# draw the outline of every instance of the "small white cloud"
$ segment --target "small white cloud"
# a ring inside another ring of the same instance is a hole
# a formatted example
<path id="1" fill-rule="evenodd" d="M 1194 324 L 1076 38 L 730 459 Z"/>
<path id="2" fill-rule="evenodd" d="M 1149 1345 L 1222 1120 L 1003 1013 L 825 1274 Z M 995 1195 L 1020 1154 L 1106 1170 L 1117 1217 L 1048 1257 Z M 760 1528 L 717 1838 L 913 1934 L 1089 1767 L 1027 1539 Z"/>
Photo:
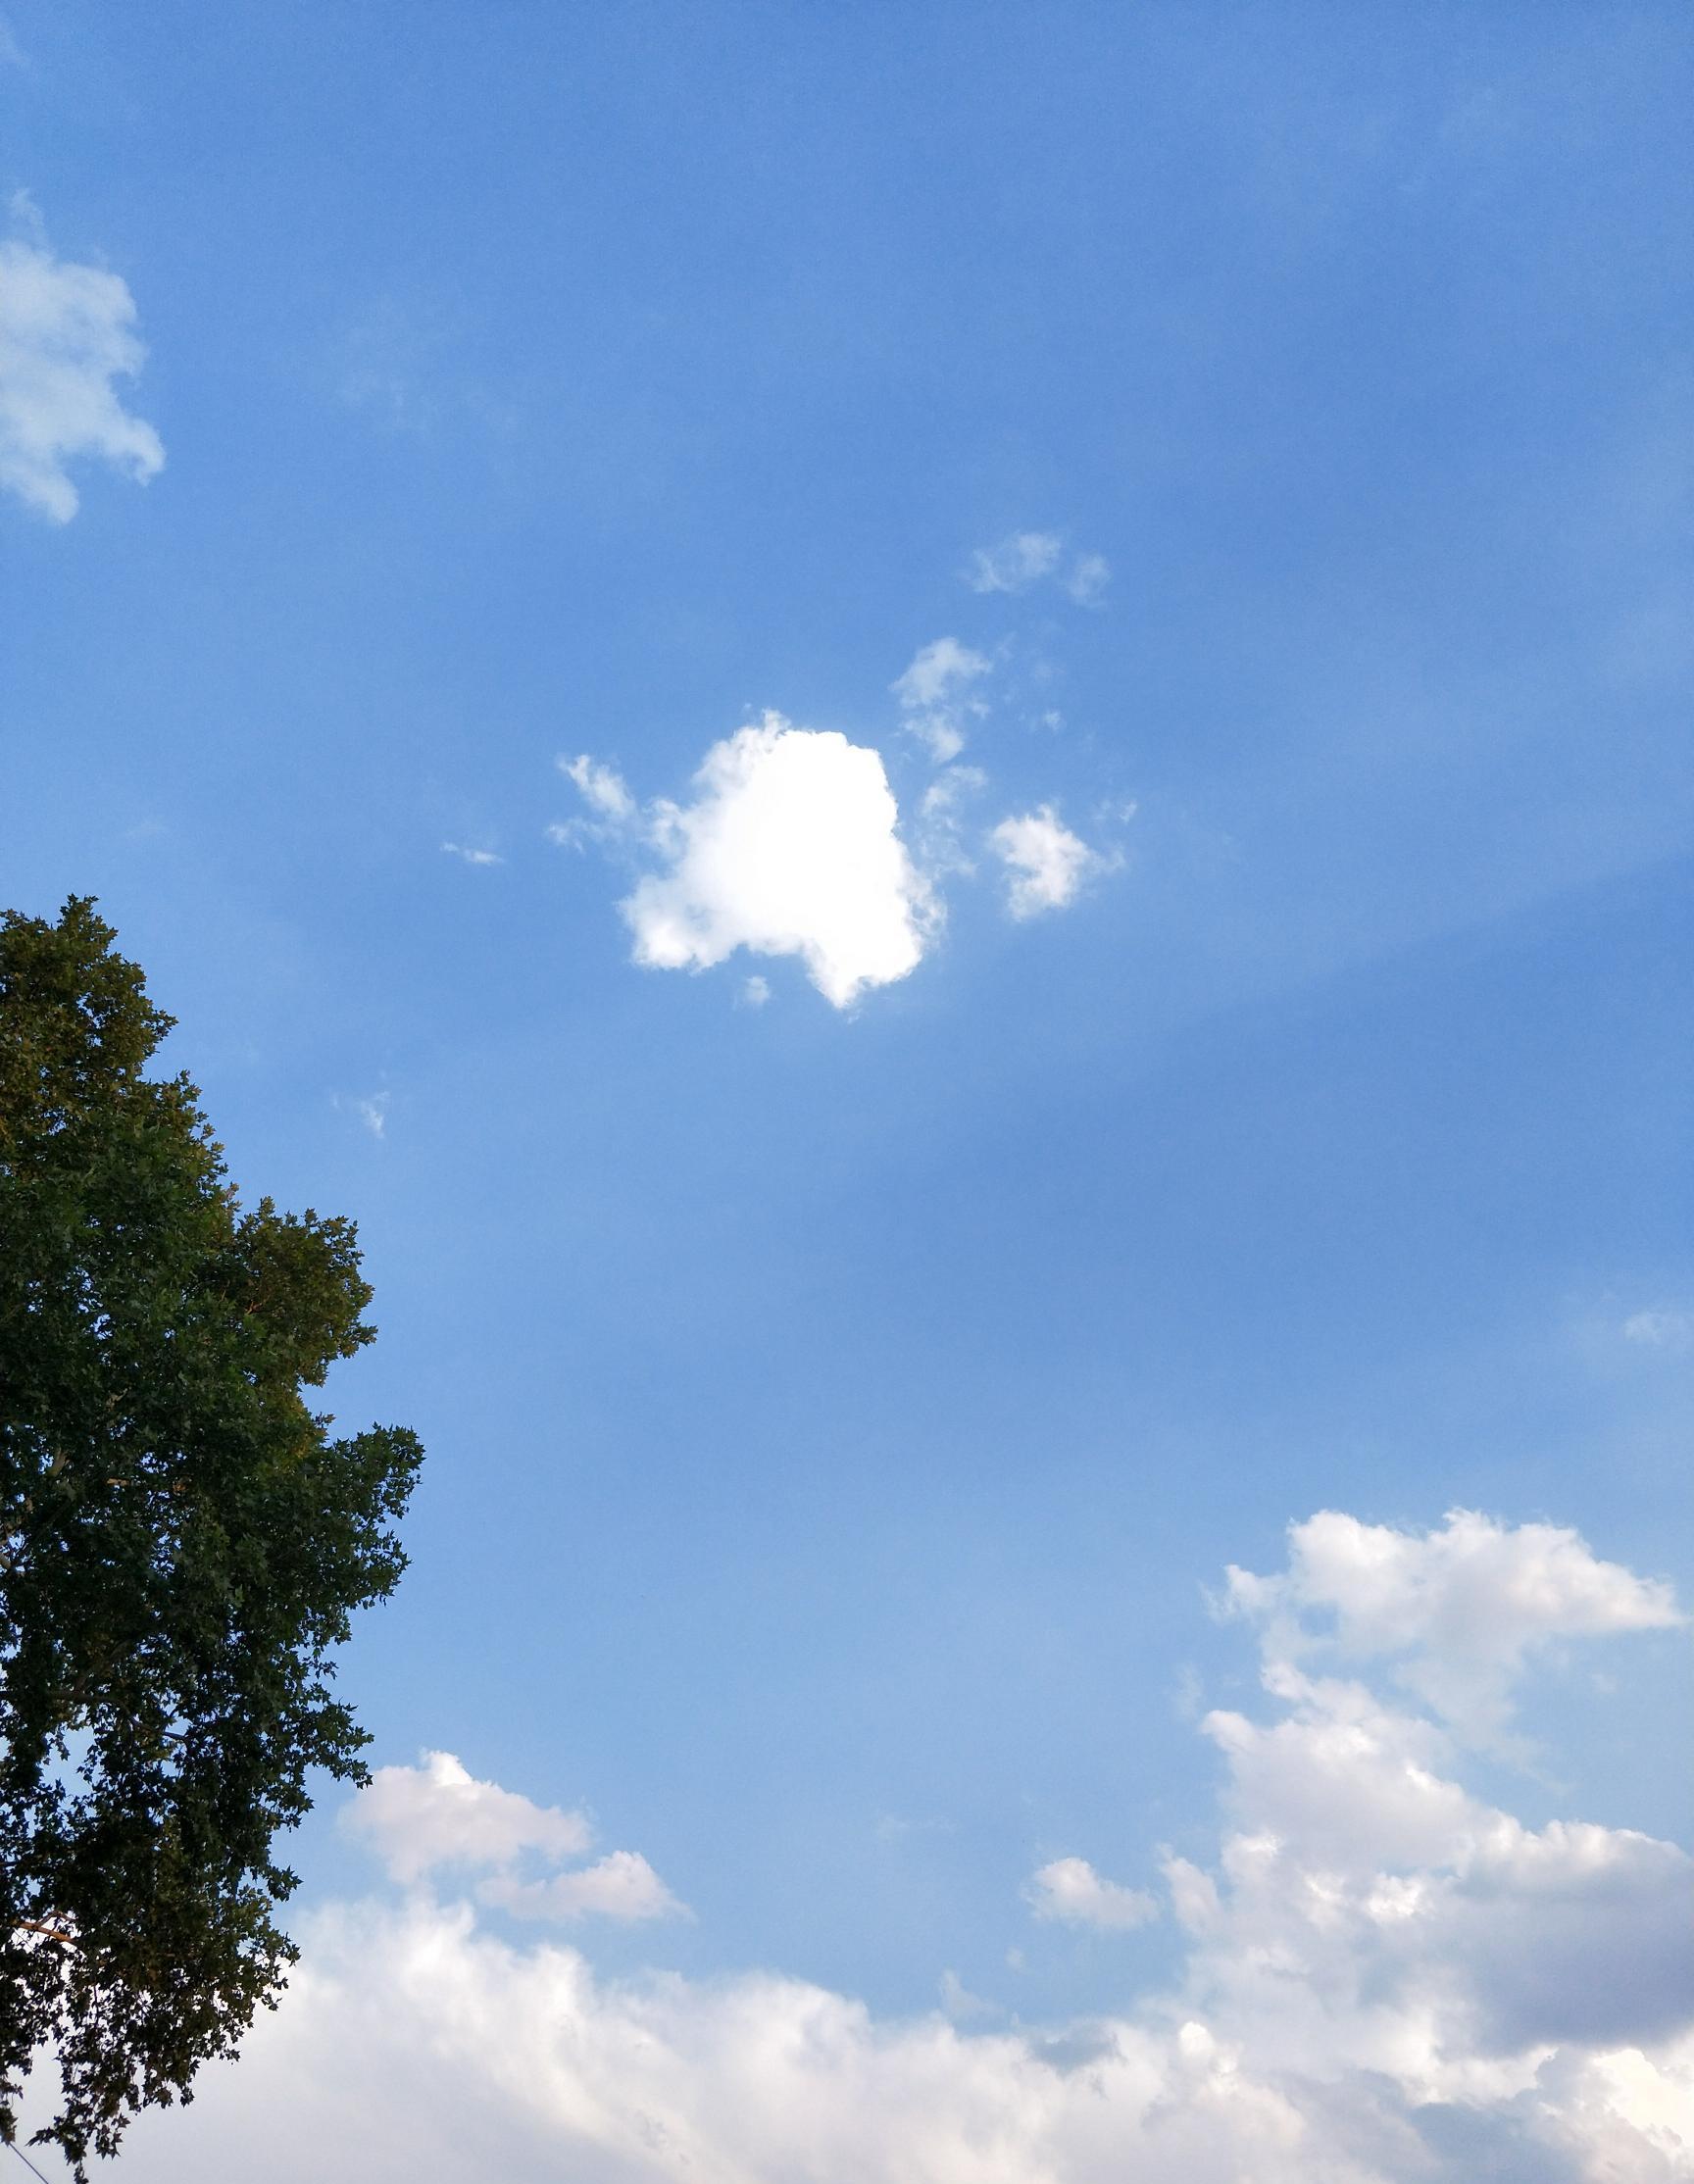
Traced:
<path id="1" fill-rule="evenodd" d="M 1026 531 L 1012 534 L 994 546 L 973 552 L 964 579 L 978 594 L 1020 594 L 1045 579 L 1054 578 L 1073 601 L 1082 606 L 1098 605 L 1112 574 L 1107 558 L 1094 552 L 1076 553 L 1064 568 L 1065 540 L 1058 532 Z"/>
<path id="2" fill-rule="evenodd" d="M 450 841 L 441 843 L 442 852 L 456 857 L 468 865 L 474 867 L 489 867 L 501 865 L 504 861 L 502 857 L 490 851 L 463 845 Z"/>
<path id="3" fill-rule="evenodd" d="M 592 1838 L 588 1822 L 581 1812 L 539 1807 L 521 1795 L 473 1777 L 455 1756 L 439 1751 L 424 1753 L 418 1767 L 392 1765 L 378 1768 L 342 1813 L 342 1825 L 371 1845 L 394 1880 L 409 1884 L 439 1868 L 508 1867 L 525 1851 L 555 1861 L 585 1852 Z"/>
<path id="4" fill-rule="evenodd" d="M 363 1121 L 372 1134 L 379 1139 L 385 1136 L 386 1120 L 390 1100 L 389 1092 L 382 1091 L 357 1101 L 357 1110 Z"/>
<path id="5" fill-rule="evenodd" d="M 1071 904 L 1088 873 L 1110 863 L 1062 823 L 1053 805 L 1045 804 L 1032 813 L 1004 819 L 990 832 L 989 843 L 1008 868 L 1008 906 L 1014 918 L 1024 919 Z"/>
<path id="6" fill-rule="evenodd" d="M 947 765 L 959 755 L 966 742 L 965 722 L 970 718 L 980 718 L 987 710 L 981 700 L 971 694 L 971 686 L 991 671 L 991 661 L 948 635 L 922 646 L 891 687 L 901 706 L 905 729 L 926 745 L 937 765 Z"/>
<path id="7" fill-rule="evenodd" d="M 897 807 L 878 754 L 834 732 L 800 729 L 773 712 L 712 748 L 696 777 L 696 798 L 687 806 L 660 803 L 648 815 L 648 836 L 667 868 L 644 877 L 621 907 L 634 935 L 636 961 L 661 968 L 709 968 L 742 947 L 755 954 L 800 956 L 814 983 L 836 1008 L 848 1007 L 866 988 L 898 980 L 915 968 L 940 917 L 939 904 L 899 838 Z"/>
<path id="8" fill-rule="evenodd" d="M 1110 579 L 1110 564 L 1100 554 L 1084 554 L 1076 558 L 1065 579 L 1065 589 L 1078 605 L 1091 606 L 1098 604 Z"/>
<path id="9" fill-rule="evenodd" d="M 742 1006 L 757 1009 L 765 1007 L 772 997 L 771 983 L 761 974 L 752 974 L 745 980 L 741 992 Z"/>
<path id="10" fill-rule="evenodd" d="M 65 523 L 75 514 L 79 499 L 66 465 L 83 459 L 107 462 L 142 483 L 158 473 L 166 461 L 155 427 L 125 411 L 113 382 L 138 372 L 146 352 L 133 330 L 136 313 L 129 291 L 121 277 L 95 267 L 59 261 L 40 237 L 0 239 L 0 485 L 54 521 Z"/>
<path id="11" fill-rule="evenodd" d="M 1019 593 L 1054 571 L 1062 558 L 1063 540 L 1055 533 L 1029 531 L 1013 533 L 993 547 L 973 551 L 965 580 L 976 593 Z"/>
<path id="12" fill-rule="evenodd" d="M 642 1855 L 619 1850 L 584 1868 L 529 1881 L 503 1874 L 479 1885 L 478 1899 L 521 1918 L 568 1923 L 591 1914 L 626 1923 L 666 1916 L 689 1915 Z"/>
<path id="13" fill-rule="evenodd" d="M 1144 1924 L 1160 1915 L 1158 1901 L 1148 1893 L 1104 1880 L 1082 1858 L 1069 1857 L 1045 1863 L 1031 1875 L 1023 1890 L 1024 1899 L 1038 1917 L 1107 1931 L 1125 1931 Z"/>
<path id="14" fill-rule="evenodd" d="M 1694 1313 L 1678 1310 L 1657 1309 L 1636 1313 L 1624 1321 L 1621 1330 L 1624 1340 L 1636 1346 L 1678 1352 L 1694 1347 Z"/>
<path id="15" fill-rule="evenodd" d="M 586 754 L 572 759 L 560 758 L 557 762 L 560 770 L 573 782 L 592 811 L 602 819 L 619 823 L 630 822 L 636 816 L 637 804 L 616 769 L 599 764 Z"/>

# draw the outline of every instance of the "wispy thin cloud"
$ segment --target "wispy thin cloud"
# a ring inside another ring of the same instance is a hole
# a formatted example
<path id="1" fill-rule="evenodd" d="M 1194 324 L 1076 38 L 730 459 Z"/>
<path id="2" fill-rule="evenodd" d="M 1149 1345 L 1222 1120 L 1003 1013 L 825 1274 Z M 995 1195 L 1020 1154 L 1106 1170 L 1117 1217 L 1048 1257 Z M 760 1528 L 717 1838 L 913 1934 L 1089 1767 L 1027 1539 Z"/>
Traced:
<path id="1" fill-rule="evenodd" d="M 1025 531 L 1012 534 L 991 547 L 975 549 L 971 556 L 965 578 L 971 589 L 980 594 L 1021 592 L 1057 570 L 1063 551 L 1063 541 L 1057 533 Z"/>
<path id="2" fill-rule="evenodd" d="M 1106 557 L 1096 552 L 1069 553 L 1062 533 L 1031 530 L 1013 533 L 992 546 L 973 550 L 964 573 L 964 582 L 977 594 L 1019 595 L 1047 580 L 1054 580 L 1076 604 L 1089 607 L 1100 604 L 1110 580 L 1111 569 Z"/>
<path id="3" fill-rule="evenodd" d="M 951 636 L 943 636 L 922 647 L 891 686 L 901 708 L 905 729 L 927 748 L 936 765 L 948 765 L 965 747 L 967 720 L 983 716 L 987 709 L 973 687 L 991 671 L 991 661 Z"/>
<path id="4" fill-rule="evenodd" d="M 1694 1312 L 1668 1308 L 1656 1308 L 1635 1313 L 1623 1321 L 1621 1332 L 1624 1340 L 1637 1347 L 1681 1353 L 1694 1347 Z"/>

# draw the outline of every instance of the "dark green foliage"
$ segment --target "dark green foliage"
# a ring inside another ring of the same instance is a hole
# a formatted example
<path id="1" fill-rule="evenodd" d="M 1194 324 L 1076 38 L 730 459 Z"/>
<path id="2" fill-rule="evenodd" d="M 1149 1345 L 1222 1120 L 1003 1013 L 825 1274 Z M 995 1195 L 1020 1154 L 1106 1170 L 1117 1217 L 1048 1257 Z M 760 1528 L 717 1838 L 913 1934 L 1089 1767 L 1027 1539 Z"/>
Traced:
<path id="1" fill-rule="evenodd" d="M 63 2090 L 56 2116 L 36 2137 L 58 2143 L 80 2174 L 87 2154 L 112 2154 L 134 2109 L 186 2097 L 201 2062 L 232 2052 L 260 2005 L 273 2008 L 295 1951 L 271 1918 L 296 1878 L 273 1858 L 274 1837 L 308 1810 L 308 1769 L 360 1781 L 363 1734 L 327 1683 L 353 1609 L 390 1593 L 405 1563 L 394 1534 L 422 1455 L 413 1434 L 383 1427 L 336 1440 L 300 1393 L 372 1337 L 351 1223 L 239 1208 L 191 1083 L 149 1079 L 142 1071 L 169 1025 L 88 901 L 72 900 L 58 924 L 8 914 L 0 924 L 0 2138 L 14 2138 L 16 2095 L 37 2050 L 56 2048 Z"/>

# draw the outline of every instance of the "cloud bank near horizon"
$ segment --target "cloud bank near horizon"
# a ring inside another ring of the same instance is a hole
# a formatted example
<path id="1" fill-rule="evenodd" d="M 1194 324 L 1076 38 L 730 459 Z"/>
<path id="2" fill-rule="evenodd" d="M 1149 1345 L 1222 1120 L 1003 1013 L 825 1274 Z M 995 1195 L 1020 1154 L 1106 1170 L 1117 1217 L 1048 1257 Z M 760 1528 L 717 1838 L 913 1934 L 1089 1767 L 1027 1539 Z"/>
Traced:
<path id="1" fill-rule="evenodd" d="M 1165 1854 L 1158 1893 L 1105 1881 L 1079 1850 L 1034 1870 L 1021 1915 L 1066 1918 L 1110 1937 L 1154 1915 L 1174 1919 L 1186 1951 L 1176 1978 L 1103 2019 L 1032 2028 L 941 1974 L 950 2012 L 881 2019 L 853 1998 L 767 1970 L 697 1982 L 664 1972 L 607 1982 L 577 1948 L 512 1938 L 486 1915 L 527 1911 L 511 1893 L 430 1885 L 481 1865 L 512 1877 L 523 1859 L 580 1856 L 581 1816 L 533 1805 L 434 1755 L 419 1769 L 383 1769 L 353 1816 L 410 1886 L 404 1900 L 332 1904 L 311 1923 L 295 1987 L 237 2068 L 211 2073 L 188 2119 L 145 2119 L 125 2159 L 136 2178 L 248 2176 L 404 2171 L 427 2184 L 493 2161 L 520 2184 L 568 2172 L 583 2184 L 656 2184 L 685 2173 L 732 2184 L 786 2184 L 793 2176 L 900 2177 L 912 2184 L 1470 2184 L 1482 2173 L 1557 2184 L 1668 2184 L 1694 2175 L 1694 1971 L 1682 1937 L 1694 1863 L 1679 1847 L 1631 1830 L 1559 1818 L 1537 1828 L 1474 1795 L 1459 1777 L 1465 1735 L 1507 1718 L 1512 1680 L 1533 1654 L 1668 1626 L 1680 1615 L 1665 1588 L 1596 1557 L 1574 1532 L 1457 1513 L 1422 1534 L 1324 1513 L 1291 1529 L 1288 1567 L 1267 1578 L 1232 1570 L 1220 1609 L 1256 1632 L 1265 1705 L 1209 1712 L 1200 1726 L 1226 1765 L 1217 1856 L 1206 1864 Z"/>

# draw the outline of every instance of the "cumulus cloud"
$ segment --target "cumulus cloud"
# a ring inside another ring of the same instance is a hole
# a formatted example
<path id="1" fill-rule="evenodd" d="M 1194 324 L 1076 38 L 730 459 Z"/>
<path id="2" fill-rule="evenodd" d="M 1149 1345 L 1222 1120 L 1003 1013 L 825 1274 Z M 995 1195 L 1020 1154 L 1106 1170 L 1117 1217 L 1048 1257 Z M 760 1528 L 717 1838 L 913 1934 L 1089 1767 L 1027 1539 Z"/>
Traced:
<path id="1" fill-rule="evenodd" d="M 987 711 L 983 703 L 972 694 L 972 685 L 991 670 L 991 661 L 948 635 L 923 646 L 891 687 L 900 704 L 905 727 L 927 748 L 937 765 L 945 766 L 958 757 L 966 742 L 965 720 Z"/>
<path id="2" fill-rule="evenodd" d="M 100 268 L 59 260 L 38 235 L 0 239 L 0 485 L 54 521 L 68 522 L 78 507 L 78 494 L 66 466 L 78 461 L 106 462 L 143 483 L 163 468 L 165 452 L 155 427 L 125 411 L 114 384 L 138 372 L 146 352 L 135 333 L 135 306 L 124 279 Z"/>
<path id="3" fill-rule="evenodd" d="M 667 2184 L 680 2174 L 758 2184 L 802 2177 L 899 2178 L 910 2184 L 1471 2184 L 1484 2175 L 1537 2184 L 1685 2184 L 1694 2173 L 1694 1972 L 1684 1941 L 1692 1863 L 1679 1848 L 1636 1832 L 1563 1819 L 1531 1828 L 1462 1784 L 1444 1720 L 1420 1705 L 1416 1678 L 1384 1696 L 1362 1679 L 1312 1676 L 1289 1663 L 1278 1617 L 1252 1606 L 1267 1692 L 1263 1718 L 1219 1710 L 1202 1725 L 1227 1766 L 1221 1839 L 1209 1863 L 1166 1856 L 1164 1883 L 1186 1949 L 1175 1976 L 1108 2016 L 1043 2027 L 998 2022 L 999 2007 L 943 1973 L 940 2010 L 893 2019 L 818 1985 L 762 1971 L 698 1982 L 666 1973 L 603 1980 L 582 1952 L 549 1940 L 517 1948 L 480 1925 L 475 1905 L 414 1892 L 401 1902 L 331 1906 L 304 1930 L 305 1955 L 280 2011 L 259 2024 L 237 2068 L 209 2070 L 190 2111 L 143 2120 L 125 2157 L 127 2176 L 199 2184 L 237 2171 L 263 2184 L 304 2174 L 404 2173 L 424 2184 L 495 2167 L 516 2184 Z M 518 1857 L 569 1819 L 431 1761 L 386 1801 L 401 1872 Z M 1560 1568 L 1560 1595 L 1663 1602 L 1642 1578 L 1568 1581 L 1574 1561 L 1611 1572 L 1573 1534 L 1494 1525 L 1502 1546 L 1475 1578 L 1508 1623 L 1523 1616 L 1523 1556 Z M 1129 1898 L 1080 1860 L 1060 1860 L 1036 1874 L 1041 1900 L 1084 1905 Z M 1258 1582 L 1335 1603 L 1317 1536 L 1294 1526 L 1288 1570 Z M 1642 1628 L 1640 1614 L 1565 1608 L 1574 1637 Z M 1384 1563 L 1420 1562 L 1439 1533 L 1392 1532 L 1372 1544 Z M 1409 1655 L 1463 1643 L 1434 1612 L 1416 1619 Z M 618 1884 L 641 1897 L 640 1862 L 630 1858 Z M 1395 1659 L 1365 1635 L 1361 1664 Z M 1464 1622 L 1493 1659 L 1484 1614 Z"/>
<path id="4" fill-rule="evenodd" d="M 446 841 L 441 844 L 442 853 L 454 856 L 468 865 L 477 868 L 486 868 L 501 865 L 504 861 L 499 854 L 484 849 L 463 845 L 450 841 Z"/>
<path id="5" fill-rule="evenodd" d="M 1071 904 L 1088 873 L 1110 863 L 1062 823 L 1053 805 L 1044 803 L 1033 812 L 1005 819 L 990 832 L 989 843 L 1008 870 L 1007 905 L 1013 917 L 1021 920 Z"/>
<path id="6" fill-rule="evenodd" d="M 959 763 L 969 727 L 991 712 L 984 692 L 1002 658 L 944 634 L 921 646 L 891 684 L 903 732 L 925 750 L 936 770 L 908 803 L 904 824 L 889 774 L 911 773 L 906 754 L 890 765 L 878 750 L 768 711 L 709 748 L 684 800 L 642 800 L 616 768 L 588 752 L 559 756 L 556 767 L 579 799 L 575 814 L 545 828 L 555 845 L 577 852 L 592 847 L 636 875 L 618 907 L 633 937 L 633 959 L 648 968 L 704 970 L 736 956 L 796 956 L 831 1005 L 846 1010 L 869 990 L 904 979 L 934 949 L 952 883 L 1004 874 L 1008 908 L 1021 920 L 1067 906 L 1089 877 L 1122 864 L 1117 847 L 1092 847 L 1063 822 L 1052 800 L 987 826 L 973 800 L 987 793 L 990 775 L 978 765 Z M 1004 576 L 1043 569 L 1064 543 L 1044 533 L 1020 533 L 994 566 Z M 745 972 L 737 1003 L 756 1009 L 772 996 L 766 975 Z M 1103 579 L 1098 557 L 1081 557 L 1071 575 L 1085 591 Z M 1095 805 L 1092 825 L 1109 829 L 1134 808 Z M 445 849 L 475 863 L 493 856 L 446 843 Z"/>
<path id="7" fill-rule="evenodd" d="M 1159 1915 L 1158 1901 L 1149 1894 L 1102 1879 L 1089 1862 L 1078 1857 L 1065 1857 L 1040 1866 L 1025 1884 L 1024 1897 L 1038 1917 L 1108 1931 L 1122 1931 L 1145 1923 Z"/>
<path id="8" fill-rule="evenodd" d="M 1596 1558 L 1574 1531 L 1537 1522 L 1513 1528 L 1461 1509 L 1449 1513 L 1442 1527 L 1419 1535 L 1325 1511 L 1291 1528 L 1289 1569 L 1267 1579 L 1231 1566 L 1222 1605 L 1262 1625 L 1272 1673 L 1312 1656 L 1344 1660 L 1394 1659 L 1397 1678 L 1468 1740 L 1480 1745 L 1498 1741 L 1510 1716 L 1510 1687 L 1528 1658 L 1560 1639 L 1678 1626 L 1684 1621 L 1668 1587 Z"/>
<path id="9" fill-rule="evenodd" d="M 583 758 L 565 769 L 593 809 L 623 823 L 659 864 L 621 905 L 640 964 L 662 968 L 706 968 L 737 952 L 801 958 L 814 984 L 838 1009 L 851 1005 L 867 989 L 902 978 L 918 966 L 940 918 L 940 903 L 899 837 L 897 806 L 877 751 L 850 743 L 841 733 L 796 727 L 776 713 L 770 714 L 710 749 L 686 806 L 663 800 L 638 812 L 620 778 Z"/>
<path id="10" fill-rule="evenodd" d="M 476 1902 L 524 1919 L 571 1923 L 589 1914 L 628 1922 L 688 1913 L 641 1854 L 616 1850 L 591 1864 L 562 1871 L 554 1869 L 585 1854 L 593 1842 L 593 1829 L 581 1812 L 536 1805 L 523 1796 L 472 1776 L 455 1755 L 426 1751 L 416 1767 L 379 1767 L 342 1814 L 342 1826 L 375 1853 L 394 1881 L 410 1886 L 449 1872 L 464 1876 Z"/>
<path id="11" fill-rule="evenodd" d="M 375 1852 L 393 1879 L 406 1884 L 444 1868 L 508 1867 L 528 1851 L 557 1861 L 583 1853 L 591 1842 L 591 1828 L 581 1812 L 538 1807 L 523 1796 L 473 1776 L 453 1754 L 433 1750 L 423 1755 L 417 1767 L 391 1765 L 378 1768 L 344 1812 L 342 1826 Z"/>
<path id="12" fill-rule="evenodd" d="M 629 1922 L 686 1912 L 644 1857 L 634 1852 L 617 1850 L 584 1868 L 526 1881 L 505 1873 L 483 1883 L 478 1892 L 481 1901 L 494 1904 L 520 1917 L 569 1922 L 590 1913 Z"/>

